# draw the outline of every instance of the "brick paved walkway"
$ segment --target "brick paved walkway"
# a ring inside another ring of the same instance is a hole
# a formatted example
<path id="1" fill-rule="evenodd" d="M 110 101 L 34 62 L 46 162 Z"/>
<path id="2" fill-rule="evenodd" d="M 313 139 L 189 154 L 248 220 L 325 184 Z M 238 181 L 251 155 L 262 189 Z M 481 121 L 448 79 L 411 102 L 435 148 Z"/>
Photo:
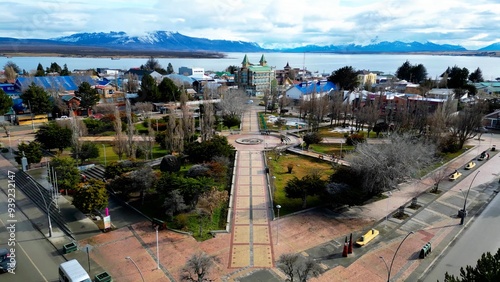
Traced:
<path id="1" fill-rule="evenodd" d="M 270 207 L 271 207 L 269 193 L 267 187 L 267 183 L 261 143 L 260 145 L 242 145 L 237 147 L 238 151 L 235 175 L 234 192 L 234 197 L 232 207 L 233 222 L 231 234 L 231 249 L 229 263 L 229 268 L 261 267 L 265 268 L 272 267 L 274 259 L 273 254 L 273 247 L 271 239 L 270 221 L 272 217 Z M 244 115 L 242 129 L 240 137 L 250 134 L 258 130 L 258 121 L 255 111 L 250 111 Z M 265 141 L 262 136 L 254 137 Z"/>

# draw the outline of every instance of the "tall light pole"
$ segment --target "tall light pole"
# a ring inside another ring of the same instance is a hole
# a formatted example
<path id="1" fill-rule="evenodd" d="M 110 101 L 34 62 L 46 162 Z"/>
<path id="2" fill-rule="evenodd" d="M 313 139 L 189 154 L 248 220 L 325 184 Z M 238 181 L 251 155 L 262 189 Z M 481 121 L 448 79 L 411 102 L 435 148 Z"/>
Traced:
<path id="1" fill-rule="evenodd" d="M 406 239 L 412 234 L 414 234 L 413 230 L 412 232 L 411 230 L 404 238 L 399 245 L 394 254 L 390 265 L 389 268 L 385 260 L 382 256 L 379 257 L 384 263 L 388 272 L 388 275 L 387 282 L 390 282 L 391 272 L 394 261 L 397 254 L 401 246 Z"/>
<path id="2" fill-rule="evenodd" d="M 145 282 L 143 275 L 137 264 L 135 262 L 130 256 L 127 256 L 125 259 L 129 260 L 134 264 L 140 275 L 143 282 Z"/>
<path id="3" fill-rule="evenodd" d="M 278 205 L 276 206 L 277 210 L 277 244 L 279 244 L 279 213 L 281 206 L 282 205 Z"/>
<path id="4" fill-rule="evenodd" d="M 465 220 L 466 214 L 466 209 L 467 199 L 472 185 L 475 179 L 479 173 L 481 171 L 477 171 L 476 175 L 475 175 L 470 184 L 466 194 L 465 196 L 463 209 L 461 211 L 459 214 L 461 215 L 461 218 L 460 225 L 463 225 Z"/>
<path id="5" fill-rule="evenodd" d="M 387 194 L 388 198 L 387 196 L 386 212 L 385 224 L 387 225 L 388 218 L 389 214 L 388 212 L 389 208 L 389 200 L 392 195 L 392 192 L 390 191 L 389 190 Z"/>
<path id="6" fill-rule="evenodd" d="M 52 237 L 52 228 L 50 214 L 50 205 L 48 206 L 46 202 L 45 198 L 36 182 L 29 176 L 27 178 L 33 183 L 38 190 L 40 194 L 46 208 L 47 213 L 48 221 L 49 237 Z"/>
<path id="7" fill-rule="evenodd" d="M 159 248 L 158 231 L 159 226 L 157 226 L 159 225 L 155 226 L 156 232 L 156 240 L 157 256 L 157 269 L 160 269 L 160 265 Z"/>
<path id="8" fill-rule="evenodd" d="M 106 148 L 105 144 L 102 144 L 103 148 L 104 158 L 104 162 L 105 168 L 107 166 L 106 157 Z"/>

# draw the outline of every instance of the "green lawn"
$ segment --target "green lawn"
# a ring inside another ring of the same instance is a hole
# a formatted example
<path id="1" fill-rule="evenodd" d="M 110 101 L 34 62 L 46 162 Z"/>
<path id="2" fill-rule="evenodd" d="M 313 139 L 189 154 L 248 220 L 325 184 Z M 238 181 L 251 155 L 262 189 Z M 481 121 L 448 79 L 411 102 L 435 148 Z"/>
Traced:
<path id="1" fill-rule="evenodd" d="M 112 144 L 108 143 L 95 143 L 98 145 L 99 151 L 99 157 L 97 158 L 88 160 L 87 162 L 94 163 L 98 163 L 104 165 L 106 161 L 106 165 L 107 164 L 114 161 L 118 161 L 119 159 L 116 153 L 114 152 Z M 165 156 L 168 152 L 164 149 L 161 149 L 159 145 L 155 145 L 153 148 L 153 158 L 157 158 Z M 124 155 L 122 159 L 127 159 Z M 143 160 L 146 158 L 137 158 Z"/>
<path id="2" fill-rule="evenodd" d="M 293 154 L 285 154 L 275 161 L 271 153 L 266 156 L 270 170 L 271 180 L 271 186 L 274 187 L 274 193 L 273 198 L 275 203 L 283 206 L 279 213 L 284 215 L 287 214 L 302 210 L 302 203 L 301 199 L 290 199 L 285 196 L 284 188 L 287 182 L 294 177 L 301 178 L 316 169 L 320 170 L 324 178 L 327 179 L 333 171 L 331 164 L 329 162 L 323 161 L 308 157 L 301 156 Z M 322 205 L 323 203 L 320 197 L 314 196 L 309 196 L 307 199 L 307 208 Z M 294 164 L 291 175 L 287 171 L 287 164 Z M 270 156 L 274 160 L 269 160 Z"/>

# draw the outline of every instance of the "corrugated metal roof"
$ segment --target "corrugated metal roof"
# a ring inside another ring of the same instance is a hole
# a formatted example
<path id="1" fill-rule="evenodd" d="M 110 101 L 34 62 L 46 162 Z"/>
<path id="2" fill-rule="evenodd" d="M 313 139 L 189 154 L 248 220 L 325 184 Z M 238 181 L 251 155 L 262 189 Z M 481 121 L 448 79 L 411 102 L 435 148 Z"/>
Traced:
<path id="1" fill-rule="evenodd" d="M 334 90 L 336 89 L 335 84 L 329 81 L 318 81 L 320 82 L 316 82 L 300 83 L 294 86 L 305 95 L 315 93 L 322 93 L 331 91 L 332 89 Z"/>
<path id="2" fill-rule="evenodd" d="M 89 76 L 42 76 L 40 77 L 18 77 L 15 84 L 17 89 L 23 92 L 25 90 L 33 83 L 47 90 L 72 91 L 77 90 L 79 85 L 84 82 L 87 82 L 91 85 L 95 85 L 96 81 Z"/>

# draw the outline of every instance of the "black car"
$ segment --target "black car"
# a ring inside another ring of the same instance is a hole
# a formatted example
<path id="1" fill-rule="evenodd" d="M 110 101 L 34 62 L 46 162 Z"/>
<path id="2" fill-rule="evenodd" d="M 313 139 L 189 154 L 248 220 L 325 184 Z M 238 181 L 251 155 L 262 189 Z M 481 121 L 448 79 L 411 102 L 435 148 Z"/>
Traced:
<path id="1" fill-rule="evenodd" d="M 14 270 L 16 267 L 16 261 L 9 250 L 5 248 L 1 248 L 0 251 L 0 272 L 7 272 L 9 269 Z"/>

